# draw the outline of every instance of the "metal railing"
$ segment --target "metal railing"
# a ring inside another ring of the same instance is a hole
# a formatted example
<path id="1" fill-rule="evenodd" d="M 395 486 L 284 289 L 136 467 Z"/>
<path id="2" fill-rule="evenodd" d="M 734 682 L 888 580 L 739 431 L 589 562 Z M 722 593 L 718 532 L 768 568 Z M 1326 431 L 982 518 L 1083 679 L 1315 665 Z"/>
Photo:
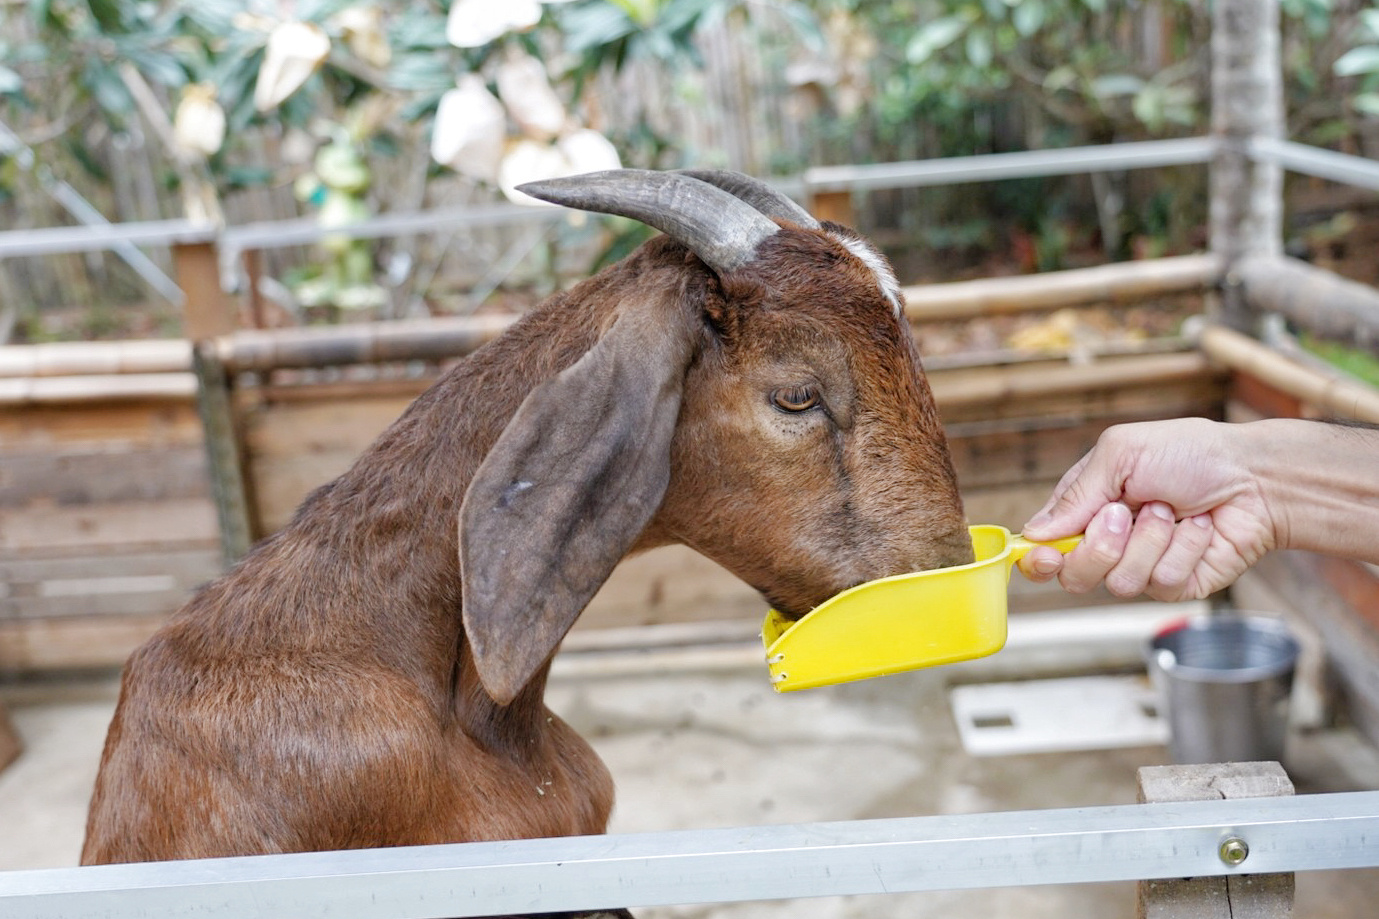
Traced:
<path id="1" fill-rule="evenodd" d="M 1379 866 L 1379 792 L 1347 793 L 942 816 L 292 854 L 0 873 L 0 914 L 11 919 L 168 919 L 195 916 L 247 919 L 290 916 L 408 919 L 484 916 L 679 904 L 1289 872 Z"/>

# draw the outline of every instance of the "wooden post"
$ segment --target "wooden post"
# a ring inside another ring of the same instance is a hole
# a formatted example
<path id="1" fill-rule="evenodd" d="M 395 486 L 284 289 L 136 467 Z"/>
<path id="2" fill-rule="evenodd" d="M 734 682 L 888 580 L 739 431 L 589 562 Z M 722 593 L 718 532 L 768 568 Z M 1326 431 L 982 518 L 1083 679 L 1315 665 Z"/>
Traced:
<path id="1" fill-rule="evenodd" d="M 1137 919 L 1290 919 L 1292 912 L 1295 877 L 1290 873 L 1142 880 L 1138 886 Z M 1139 803 L 1161 803 L 1293 795 L 1293 786 L 1282 766 L 1273 762 L 1141 767 L 1138 771 Z M 1222 859 L 1248 861 L 1248 839 L 1222 838 Z"/>
<path id="2" fill-rule="evenodd" d="M 193 362 L 198 384 L 198 408 L 204 431 L 213 496 L 217 511 L 224 567 L 228 568 L 247 552 L 254 538 L 255 526 L 244 463 L 240 434 L 233 410 L 230 379 L 211 342 L 203 342 L 193 348 Z"/>
<path id="3" fill-rule="evenodd" d="M 186 296 L 184 319 L 184 336 L 194 343 L 224 335 L 234 330 L 236 325 L 236 310 L 233 301 L 224 291 L 221 285 L 217 249 L 215 242 L 178 243 L 172 247 L 176 280 Z"/>
<path id="4" fill-rule="evenodd" d="M 1210 171 L 1210 249 L 1225 260 L 1228 280 L 1224 291 L 1223 320 L 1241 330 L 1248 326 L 1248 311 L 1239 292 L 1229 281 L 1231 265 L 1245 255 L 1280 255 L 1282 246 L 1282 169 L 1276 165 L 1253 162 L 1246 151 L 1251 137 L 1283 139 L 1285 128 L 1281 83 L 1279 6 L 1276 0 L 1218 0 L 1212 6 L 1211 73 L 1212 134 L 1221 144 Z"/>
<path id="5" fill-rule="evenodd" d="M 176 244 L 173 248 L 176 279 L 186 295 L 184 335 L 192 343 L 193 367 L 198 383 L 198 409 L 203 423 L 213 495 L 217 510 L 224 563 L 228 568 L 247 551 L 253 539 L 254 525 L 239 430 L 233 411 L 233 379 L 217 355 L 213 340 L 236 330 L 237 312 L 233 299 L 226 294 L 220 282 L 218 250 L 215 241 Z"/>
<path id="6" fill-rule="evenodd" d="M 855 226 L 855 214 L 853 209 L 851 192 L 847 190 L 837 191 L 811 191 L 809 192 L 808 209 L 818 220 L 835 222 L 850 227 Z"/>
<path id="7" fill-rule="evenodd" d="M 22 753 L 22 746 L 18 736 L 14 729 L 4 706 L 0 703 L 0 771 L 2 771 Z"/>

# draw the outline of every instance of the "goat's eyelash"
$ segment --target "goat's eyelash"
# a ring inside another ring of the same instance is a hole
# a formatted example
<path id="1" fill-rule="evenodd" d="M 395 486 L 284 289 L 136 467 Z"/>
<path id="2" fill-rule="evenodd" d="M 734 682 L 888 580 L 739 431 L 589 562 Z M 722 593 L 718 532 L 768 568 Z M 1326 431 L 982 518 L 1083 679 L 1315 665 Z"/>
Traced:
<path id="1" fill-rule="evenodd" d="M 773 390 L 771 394 L 771 402 L 778 409 L 786 412 L 795 413 L 804 412 L 816 407 L 820 404 L 820 395 L 817 387 L 812 385 L 803 385 Z"/>

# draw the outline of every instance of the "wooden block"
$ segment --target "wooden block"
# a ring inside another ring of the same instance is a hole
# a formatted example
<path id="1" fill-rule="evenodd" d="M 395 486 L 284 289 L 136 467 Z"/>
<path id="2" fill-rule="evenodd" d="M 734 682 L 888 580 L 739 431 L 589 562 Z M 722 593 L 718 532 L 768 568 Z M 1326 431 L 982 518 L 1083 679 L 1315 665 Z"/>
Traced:
<path id="1" fill-rule="evenodd" d="M 1138 769 L 1139 803 L 1163 803 L 1260 797 L 1289 796 L 1294 793 L 1294 786 L 1282 766 L 1275 762 L 1252 762 L 1244 763 L 1148 766 Z"/>
<path id="2" fill-rule="evenodd" d="M 22 753 L 22 747 L 19 737 L 15 731 L 4 706 L 0 703 L 0 771 L 2 771 Z"/>
<path id="3" fill-rule="evenodd" d="M 1149 880 L 1138 884 L 1137 919 L 1290 919 L 1294 897 L 1294 876 L 1289 873 Z M 1141 803 L 1170 803 L 1190 801 L 1286 796 L 1294 794 L 1293 784 L 1279 763 L 1269 762 L 1221 764 L 1153 766 L 1138 769 L 1138 795 Z"/>
<path id="4" fill-rule="evenodd" d="M 184 336 L 195 343 L 232 332 L 237 324 L 236 306 L 221 286 L 218 253 L 214 242 L 179 243 L 173 246 L 174 271 L 177 283 L 187 295 L 184 313 Z"/>

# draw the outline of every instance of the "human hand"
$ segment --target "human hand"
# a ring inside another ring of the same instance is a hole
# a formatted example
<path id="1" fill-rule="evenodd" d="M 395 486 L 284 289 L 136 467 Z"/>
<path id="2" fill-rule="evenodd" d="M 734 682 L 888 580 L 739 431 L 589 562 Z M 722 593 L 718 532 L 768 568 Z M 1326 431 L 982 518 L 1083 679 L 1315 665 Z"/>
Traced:
<path id="1" fill-rule="evenodd" d="M 1057 579 L 1068 592 L 1083 593 L 1104 582 L 1108 591 L 1119 597 L 1148 596 L 1157 600 L 1201 599 L 1231 584 L 1276 543 L 1274 525 L 1256 475 L 1251 472 L 1249 444 L 1239 427 L 1196 418 L 1116 426 L 1102 433 L 1095 447 L 1064 475 L 1046 504 L 1022 529 L 1027 538 L 1045 541 L 1084 531 L 1085 540 L 1065 557 L 1049 547 L 1032 550 L 1018 563 L 1023 574 L 1035 582 Z"/>

